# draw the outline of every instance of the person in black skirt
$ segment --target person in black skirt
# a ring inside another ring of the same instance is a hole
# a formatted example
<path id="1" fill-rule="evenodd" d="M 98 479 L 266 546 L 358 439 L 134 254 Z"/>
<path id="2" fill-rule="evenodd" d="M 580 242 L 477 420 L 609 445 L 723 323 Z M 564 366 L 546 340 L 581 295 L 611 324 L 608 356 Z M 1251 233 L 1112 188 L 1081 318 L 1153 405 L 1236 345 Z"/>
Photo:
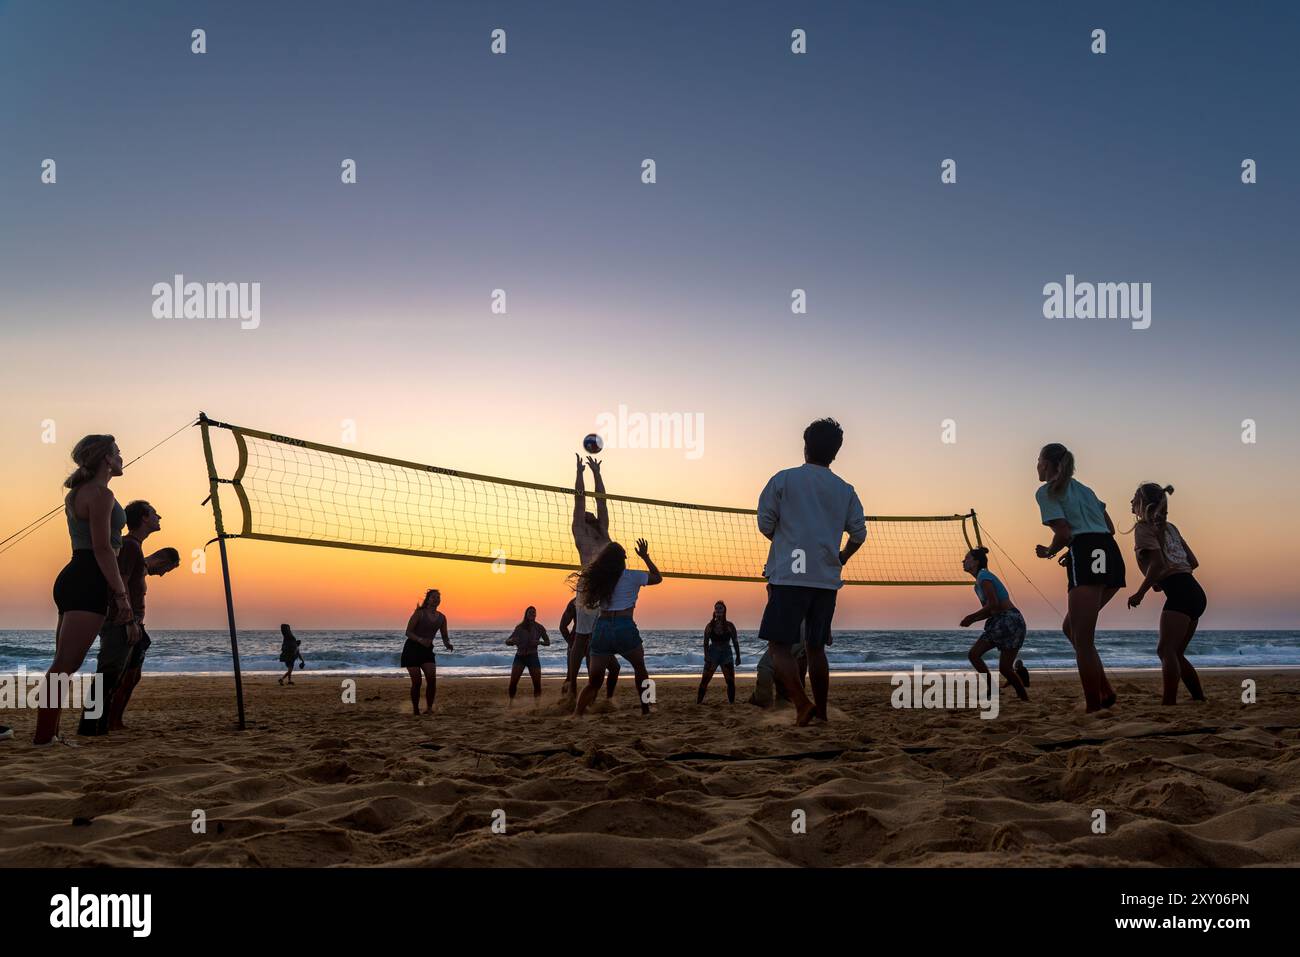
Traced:
<path id="1" fill-rule="evenodd" d="M 400 663 L 411 676 L 411 700 L 414 714 L 419 715 L 420 684 L 423 676 L 426 686 L 425 697 L 426 703 L 425 714 L 431 714 L 436 693 L 436 656 L 433 649 L 435 637 L 440 637 L 447 651 L 455 651 L 449 640 L 446 616 L 438 610 L 441 599 L 438 589 L 431 589 L 426 592 L 423 602 L 413 611 L 406 628 L 406 641 L 403 647 Z"/>

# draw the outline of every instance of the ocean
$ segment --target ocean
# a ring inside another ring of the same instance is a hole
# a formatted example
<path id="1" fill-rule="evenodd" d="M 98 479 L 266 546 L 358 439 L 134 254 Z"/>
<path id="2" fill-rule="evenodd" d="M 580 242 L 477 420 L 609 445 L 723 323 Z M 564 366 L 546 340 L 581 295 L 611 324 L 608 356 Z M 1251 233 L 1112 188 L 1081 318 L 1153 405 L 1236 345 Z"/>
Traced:
<path id="1" fill-rule="evenodd" d="M 965 668 L 967 651 L 979 633 L 978 627 L 968 630 L 922 631 L 837 631 L 827 656 L 834 671 L 891 672 L 910 669 L 915 663 L 927 668 Z M 315 631 L 297 631 L 309 674 L 380 673 L 404 674 L 398 663 L 404 639 L 399 632 L 355 630 Z M 1300 666 L 1300 631 L 1222 630 L 1197 632 L 1188 653 L 1194 665 L 1209 667 L 1261 667 Z M 150 630 L 152 641 L 145 666 L 146 673 L 195 674 L 228 674 L 232 672 L 228 634 L 225 630 L 172 631 Z M 508 674 L 514 649 L 504 645 L 508 631 L 454 631 L 452 653 L 437 649 L 440 675 L 488 676 Z M 700 632 L 642 630 L 648 669 L 657 674 L 699 674 L 704 660 Z M 0 631 L 0 672 L 44 671 L 53 659 L 53 631 Z M 1107 631 L 1098 633 L 1097 647 L 1107 667 L 1158 668 L 1154 631 Z M 1073 669 L 1073 651 L 1060 631 L 1030 631 L 1020 655 L 1030 669 Z M 278 661 L 280 632 L 250 630 L 239 634 L 242 668 L 245 673 L 275 673 L 283 670 Z M 562 673 L 565 659 L 563 640 L 552 630 L 552 646 L 539 649 L 544 673 Z M 742 660 L 739 673 L 751 673 L 763 649 L 752 630 L 740 632 Z M 82 670 L 93 669 L 97 643 L 92 649 Z M 985 658 L 995 666 L 996 652 Z"/>

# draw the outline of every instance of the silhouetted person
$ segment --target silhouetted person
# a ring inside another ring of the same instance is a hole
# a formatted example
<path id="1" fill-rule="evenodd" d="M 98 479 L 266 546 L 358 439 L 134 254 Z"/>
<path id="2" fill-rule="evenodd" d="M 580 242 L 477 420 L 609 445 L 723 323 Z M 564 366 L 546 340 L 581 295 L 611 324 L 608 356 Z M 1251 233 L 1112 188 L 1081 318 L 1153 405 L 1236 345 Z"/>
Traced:
<path id="1" fill-rule="evenodd" d="M 828 720 L 829 670 L 824 647 L 829 643 L 837 593 L 842 584 L 841 568 L 866 540 L 867 532 L 863 508 L 854 488 L 829 470 L 844 441 L 842 429 L 832 418 L 814 421 L 804 432 L 804 465 L 779 472 L 767 483 L 759 499 L 757 520 L 760 532 L 771 541 L 766 568 L 769 595 L 758 637 L 769 644 L 775 677 L 796 707 L 796 724 L 806 725 L 815 717 Z M 802 625 L 814 700 L 810 702 L 800 682 L 791 646 L 798 642 Z M 844 533 L 849 539 L 841 550 Z"/>

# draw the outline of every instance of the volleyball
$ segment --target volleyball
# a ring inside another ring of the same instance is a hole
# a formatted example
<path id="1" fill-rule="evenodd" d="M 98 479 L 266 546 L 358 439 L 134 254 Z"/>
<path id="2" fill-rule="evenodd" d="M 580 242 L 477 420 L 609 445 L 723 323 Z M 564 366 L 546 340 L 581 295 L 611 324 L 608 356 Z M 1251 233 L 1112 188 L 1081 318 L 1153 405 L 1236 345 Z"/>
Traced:
<path id="1" fill-rule="evenodd" d="M 591 433 L 586 436 L 583 441 L 583 448 L 590 454 L 596 454 L 602 451 L 603 447 L 603 441 L 599 435 L 595 433 Z"/>

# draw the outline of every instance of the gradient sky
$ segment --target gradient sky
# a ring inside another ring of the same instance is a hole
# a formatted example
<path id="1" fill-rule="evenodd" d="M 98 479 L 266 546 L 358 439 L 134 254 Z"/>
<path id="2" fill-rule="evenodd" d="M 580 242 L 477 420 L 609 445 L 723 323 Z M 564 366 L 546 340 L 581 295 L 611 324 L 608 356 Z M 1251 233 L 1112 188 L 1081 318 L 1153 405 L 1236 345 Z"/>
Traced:
<path id="1" fill-rule="evenodd" d="M 612 492 L 751 507 L 770 473 L 799 462 L 802 426 L 829 413 L 847 430 L 837 471 L 854 483 L 870 514 L 950 513 L 971 508 L 1057 607 L 1064 607 L 1064 573 L 1032 553 L 1046 539 L 1033 500 L 1037 448 L 1065 441 L 1122 530 L 1133 486 L 1146 479 L 1176 485 L 1171 514 L 1197 552 L 1211 603 L 1203 627 L 1300 627 L 1300 598 L 1287 546 L 1300 529 L 1291 503 L 1299 462 L 1295 272 L 1300 218 L 1297 11 L 1293 4 L 629 3 L 101 4 L 0 3 L 0 538 L 58 503 L 72 445 L 84 432 L 114 432 L 128 460 L 197 414 L 338 445 L 342 419 L 355 419 L 361 449 L 454 468 L 566 485 L 579 440 L 606 410 L 675 411 L 705 416 L 705 455 L 689 461 L 681 450 L 610 450 L 604 461 Z M 241 626 L 399 628 L 425 586 L 441 586 L 452 628 L 507 624 L 532 602 L 551 626 L 565 602 L 562 574 L 236 541 L 231 561 Z M 148 496 L 165 518 L 151 545 L 191 550 L 213 536 L 199 437 L 192 429 L 114 482 L 120 500 Z M 0 628 L 54 628 L 50 586 L 68 551 L 59 518 L 0 557 Z M 840 594 L 840 627 L 950 627 L 975 605 L 968 589 L 850 589 Z M 261 281 L 262 326 L 153 318 L 151 286 L 177 273 L 198 281 Z M 1083 280 L 1151 282 L 1153 324 L 1042 318 L 1042 287 L 1070 273 Z M 723 596 L 740 628 L 756 628 L 762 593 L 754 584 L 670 582 L 645 596 L 637 617 L 648 627 L 698 626 Z M 215 548 L 205 576 L 182 570 L 149 590 L 153 627 L 221 627 L 225 623 Z M 1004 562 L 1007 583 L 1034 628 L 1056 624 L 1049 606 Z M 1153 627 L 1160 602 L 1129 612 L 1118 599 L 1101 627 Z M 809 315 L 790 314 L 790 290 L 808 290 Z M 489 32 L 508 30 L 508 55 L 489 54 Z M 808 30 L 809 54 L 789 53 L 792 28 Z M 957 159 L 958 184 L 940 185 L 939 163 Z M 509 315 L 488 311 L 493 288 L 507 290 Z M 1259 184 L 1240 184 L 1244 157 L 1259 162 Z M 342 159 L 358 161 L 358 184 L 339 184 Z M 190 54 L 192 28 L 207 29 L 208 54 Z M 40 184 L 43 158 L 58 161 L 58 185 Z M 1089 53 L 1094 27 L 1107 29 L 1109 53 Z M 658 161 L 658 184 L 639 182 L 644 157 Z M 957 420 L 957 444 L 940 443 L 944 418 Z M 1241 443 L 1244 418 L 1258 422 L 1258 443 Z M 40 442 L 45 419 L 56 421 L 57 443 Z"/>

